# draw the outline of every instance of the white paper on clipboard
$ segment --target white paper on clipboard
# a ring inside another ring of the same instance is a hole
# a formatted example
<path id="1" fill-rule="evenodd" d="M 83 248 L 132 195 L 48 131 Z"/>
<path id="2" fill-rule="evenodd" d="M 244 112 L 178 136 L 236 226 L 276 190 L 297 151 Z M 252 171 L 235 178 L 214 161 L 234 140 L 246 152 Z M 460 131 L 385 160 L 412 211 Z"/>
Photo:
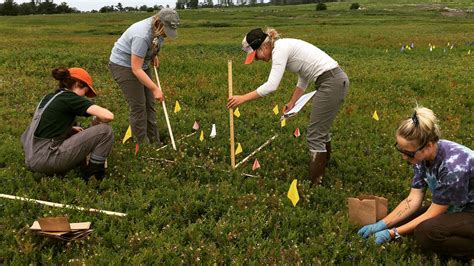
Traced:
<path id="1" fill-rule="evenodd" d="M 315 89 L 315 91 L 307 93 L 303 95 L 296 101 L 295 105 L 292 109 L 285 113 L 281 116 L 281 120 L 283 119 L 287 119 L 296 115 L 305 105 L 314 95 L 317 91 Z"/>

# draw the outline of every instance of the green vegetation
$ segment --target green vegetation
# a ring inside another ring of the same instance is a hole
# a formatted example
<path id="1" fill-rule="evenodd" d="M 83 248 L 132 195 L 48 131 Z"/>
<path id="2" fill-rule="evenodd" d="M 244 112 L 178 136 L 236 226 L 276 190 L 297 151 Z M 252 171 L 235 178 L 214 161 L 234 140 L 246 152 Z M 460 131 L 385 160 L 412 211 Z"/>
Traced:
<path id="1" fill-rule="evenodd" d="M 316 11 L 328 10 L 327 9 L 327 8 L 326 4 L 322 3 L 318 3 L 316 6 Z"/>
<path id="2" fill-rule="evenodd" d="M 178 152 L 167 149 L 157 152 L 154 147 L 141 147 L 138 155 L 134 154 L 134 143 L 122 145 L 121 140 L 128 126 L 128 107 L 107 66 L 109 54 L 114 42 L 130 24 L 146 17 L 150 13 L 91 14 L 9 17 L 0 17 L 0 116 L 2 125 L 0 133 L 0 193 L 128 213 L 126 218 L 46 207 L 29 203 L 0 199 L 0 261 L 15 265 L 36 264 L 63 264 L 83 261 L 87 264 L 213 264 L 249 263 L 308 264 L 436 264 L 438 258 L 419 254 L 412 238 L 406 237 L 400 242 L 379 247 L 356 236 L 357 227 L 349 224 L 345 198 L 367 193 L 386 196 L 391 209 L 408 194 L 412 172 L 393 148 L 394 132 L 399 121 L 409 115 L 416 103 L 432 108 L 439 116 L 444 137 L 473 148 L 473 109 L 474 103 L 472 66 L 474 47 L 465 44 L 474 37 L 474 16 L 472 12 L 448 12 L 443 7 L 474 10 L 471 0 L 431 4 L 393 4 L 358 0 L 363 10 L 349 10 L 350 3 L 327 3 L 328 10 L 316 13 L 315 5 L 186 10 L 180 11 L 182 27 L 176 40 L 167 40 L 162 52 L 160 75 L 176 140 L 192 132 L 192 124 L 198 119 L 207 137 L 202 143 L 197 135 L 178 143 Z M 256 155 L 262 167 L 255 172 L 251 170 L 253 160 L 231 174 L 221 171 L 229 169 L 228 112 L 225 108 L 227 96 L 227 59 L 234 60 L 234 94 L 244 93 L 254 89 L 266 80 L 270 65 L 258 62 L 246 67 L 240 45 L 243 36 L 248 30 L 260 26 L 274 26 L 284 37 L 299 38 L 315 44 L 337 60 L 349 75 L 351 82 L 350 92 L 333 126 L 333 156 L 323 187 L 314 188 L 306 181 L 308 156 L 304 135 L 309 115 L 309 106 L 282 128 L 272 110 L 275 104 L 284 105 L 291 95 L 297 77 L 287 72 L 277 92 L 270 96 L 240 107 L 241 117 L 235 119 L 236 141 L 242 144 L 244 152 L 237 156 L 237 162 L 275 134 L 280 134 L 277 140 Z M 43 95 L 53 90 L 57 84 L 50 75 L 52 68 L 80 66 L 90 71 L 100 95 L 95 102 L 114 111 L 115 146 L 109 161 L 108 177 L 102 182 L 83 182 L 75 170 L 62 177 L 48 177 L 25 170 L 19 137 L 29 123 L 36 104 Z M 26 229 L 39 216 L 68 215 L 71 222 L 91 221 L 94 231 L 88 240 L 67 244 L 33 235 Z M 296 177 L 301 201 L 294 208 L 286 197 L 289 185 Z M 169 141 L 161 106 L 157 106 L 162 137 Z M 164 158 L 177 161 L 174 165 L 145 159 L 144 157 Z M 217 138 L 208 137 L 213 122 L 217 125 Z M 177 99 L 183 111 L 173 114 L 172 109 Z M 416 48 L 400 52 L 401 46 L 413 43 Z M 295 139 L 292 134 L 297 126 L 303 136 Z M 241 172 L 256 174 L 260 177 L 242 177 Z M 376 109 L 381 121 L 370 118 Z M 429 43 L 437 46 L 431 53 L 428 48 Z"/>

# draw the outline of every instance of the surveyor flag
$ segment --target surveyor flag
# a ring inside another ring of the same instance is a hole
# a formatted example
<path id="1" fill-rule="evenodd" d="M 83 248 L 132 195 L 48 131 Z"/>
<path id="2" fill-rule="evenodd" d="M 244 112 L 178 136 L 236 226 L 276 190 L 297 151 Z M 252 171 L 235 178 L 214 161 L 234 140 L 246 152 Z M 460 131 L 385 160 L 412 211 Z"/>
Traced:
<path id="1" fill-rule="evenodd" d="M 300 132 L 299 128 L 296 128 L 294 132 L 294 137 L 298 138 L 299 136 L 300 138 Z"/>

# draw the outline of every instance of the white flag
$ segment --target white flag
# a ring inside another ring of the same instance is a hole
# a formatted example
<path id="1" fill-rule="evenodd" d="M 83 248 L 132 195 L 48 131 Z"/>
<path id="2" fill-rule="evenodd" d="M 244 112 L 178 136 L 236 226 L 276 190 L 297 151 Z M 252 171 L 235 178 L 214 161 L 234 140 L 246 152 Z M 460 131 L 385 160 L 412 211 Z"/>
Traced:
<path id="1" fill-rule="evenodd" d="M 210 137 L 213 138 L 217 137 L 216 136 L 216 127 L 214 123 L 212 126 Z"/>

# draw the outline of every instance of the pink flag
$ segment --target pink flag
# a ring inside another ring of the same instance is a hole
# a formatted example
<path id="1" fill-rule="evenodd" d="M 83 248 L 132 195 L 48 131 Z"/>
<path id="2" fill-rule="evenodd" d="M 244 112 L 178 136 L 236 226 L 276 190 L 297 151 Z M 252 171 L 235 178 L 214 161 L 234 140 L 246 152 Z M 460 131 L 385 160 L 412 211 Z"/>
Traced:
<path id="1" fill-rule="evenodd" d="M 299 128 L 296 128 L 294 132 L 294 136 L 297 138 L 300 137 L 300 132 Z"/>
<path id="2" fill-rule="evenodd" d="M 254 171 L 259 168 L 260 168 L 260 165 L 258 159 L 255 159 L 254 164 L 253 162 L 252 170 Z"/>
<path id="3" fill-rule="evenodd" d="M 136 143 L 135 150 L 135 154 L 138 154 L 139 149 L 139 145 L 140 144 Z"/>
<path id="4" fill-rule="evenodd" d="M 195 121 L 192 128 L 197 131 L 200 127 L 197 121 Z"/>

